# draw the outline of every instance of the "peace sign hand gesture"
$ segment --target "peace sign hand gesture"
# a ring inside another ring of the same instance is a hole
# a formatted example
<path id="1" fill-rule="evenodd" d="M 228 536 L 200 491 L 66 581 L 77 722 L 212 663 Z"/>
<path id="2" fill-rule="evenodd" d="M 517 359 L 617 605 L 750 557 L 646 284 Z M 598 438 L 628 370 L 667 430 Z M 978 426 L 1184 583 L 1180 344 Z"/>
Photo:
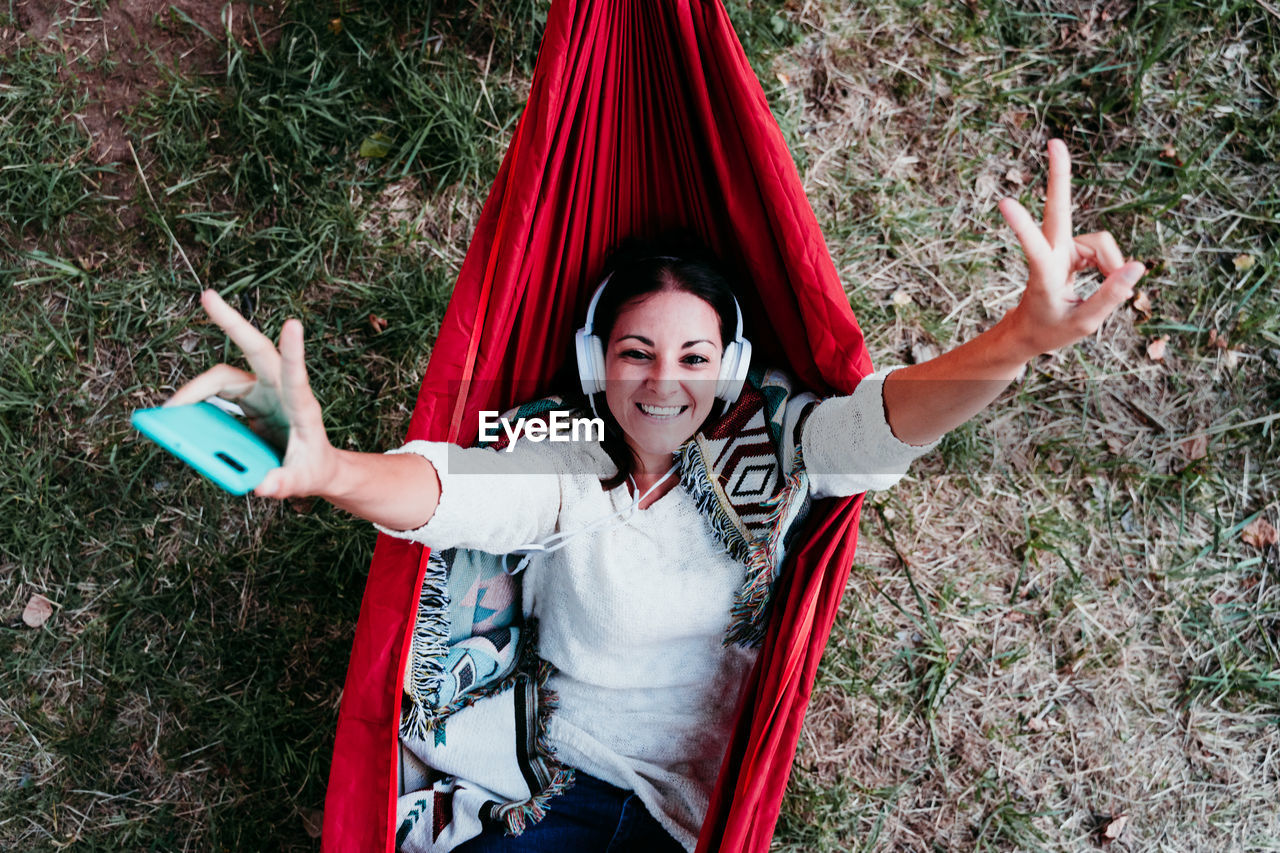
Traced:
<path id="1" fill-rule="evenodd" d="M 200 300 L 208 316 L 240 347 L 254 372 L 250 373 L 227 364 L 218 364 L 184 384 L 164 405 L 193 404 L 215 394 L 239 403 L 248 417 L 250 427 L 278 447 L 286 447 L 282 467 L 270 471 L 254 492 L 260 496 L 279 498 L 319 494 L 335 479 L 338 452 L 329 443 L 321 416 L 321 409 L 311 390 L 305 367 L 302 325 L 295 319 L 287 320 L 281 332 L 279 348 L 214 291 L 205 290 Z"/>
<path id="2" fill-rule="evenodd" d="M 1043 226 L 1039 228 L 1027 210 L 1013 198 L 1002 199 L 998 208 L 1016 234 L 1026 256 L 1029 269 L 1027 287 L 1010 317 L 1030 352 L 1043 353 L 1066 346 L 1096 331 L 1106 317 L 1133 294 L 1133 287 L 1146 271 L 1141 262 L 1126 261 L 1114 239 L 1107 231 L 1072 237 L 1070 183 L 1070 157 L 1064 141 L 1055 138 L 1048 143 L 1049 173 Z M 1097 268 L 1105 278 L 1098 290 L 1086 300 L 1075 294 L 1074 274 L 1089 267 Z"/>

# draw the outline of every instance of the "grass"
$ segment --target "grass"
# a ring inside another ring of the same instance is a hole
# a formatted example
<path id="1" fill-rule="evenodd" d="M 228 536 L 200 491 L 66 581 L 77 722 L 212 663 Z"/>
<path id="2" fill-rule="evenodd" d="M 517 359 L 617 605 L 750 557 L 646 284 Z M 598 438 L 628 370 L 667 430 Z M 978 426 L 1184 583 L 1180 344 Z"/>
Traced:
<path id="1" fill-rule="evenodd" d="M 774 843 L 775 850 L 1158 848 L 1234 849 L 1279 847 L 1279 555 L 1241 540 L 1250 521 L 1277 518 L 1275 413 L 1280 406 L 1280 220 L 1279 18 L 1263 4 L 1226 2 L 958 4 L 888 0 L 858 4 L 738 1 L 729 9 L 790 146 L 878 364 L 907 361 L 972 337 L 1016 302 L 1025 268 L 994 203 L 1010 193 L 1035 210 L 1043 188 L 1045 140 L 1060 134 L 1074 151 L 1077 229 L 1112 231 L 1126 252 L 1148 263 L 1149 313 L 1128 306 L 1076 348 L 1039 359 L 990 411 L 954 432 L 894 490 L 869 495 L 857 563 L 819 677 Z M 324 506 L 229 499 L 131 435 L 127 412 L 159 401 L 187 376 L 234 353 L 197 318 L 198 282 L 215 284 L 272 335 L 287 315 L 304 319 L 313 373 L 335 444 L 373 450 L 399 441 L 453 279 L 526 92 L 547 4 L 473 2 L 293 6 L 226 34 L 176 9 L 155 24 L 160 36 L 219 40 L 218 63 L 197 69 L 157 49 L 153 85 L 121 115 L 140 162 L 98 163 L 83 120 L 90 96 L 65 76 L 121 73 L 119 57 L 73 59 L 59 46 L 108 27 L 109 4 L 87 6 L 54 26 L 64 40 L 27 38 L 17 12 L 0 12 L 0 439 L 5 459 L 0 571 L 9 618 L 0 630 L 0 845 L 8 849 L 315 849 L 304 825 L 322 805 L 340 690 L 373 538 L 368 527 Z M 36 630 L 18 617 L 33 592 L 55 601 L 55 616 Z M 1150 360 L 1146 345 L 1168 334 L 1165 360 Z M 1129 818 L 1115 843 L 1104 837 L 1120 815 Z"/>
<path id="2" fill-rule="evenodd" d="M 91 205 L 93 196 L 90 188 L 96 176 L 104 170 L 90 162 L 88 141 L 76 125 L 63 119 L 83 108 L 84 97 L 64 90 L 57 82 L 58 59 L 25 44 L 7 55 L 4 65 L 6 84 L 0 92 L 0 115 L 7 134 L 0 152 L 0 171 L 6 192 L 5 217 L 18 228 L 33 228 L 45 233 L 58 233 L 79 210 Z"/>

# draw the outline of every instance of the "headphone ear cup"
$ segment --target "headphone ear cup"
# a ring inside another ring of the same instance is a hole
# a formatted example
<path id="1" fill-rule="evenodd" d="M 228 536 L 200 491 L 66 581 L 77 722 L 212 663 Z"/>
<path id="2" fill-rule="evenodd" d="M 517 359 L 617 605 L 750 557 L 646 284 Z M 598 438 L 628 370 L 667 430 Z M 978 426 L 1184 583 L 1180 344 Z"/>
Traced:
<path id="1" fill-rule="evenodd" d="M 743 338 L 738 338 L 726 347 L 716 388 L 716 396 L 729 404 L 735 403 L 740 395 L 749 370 L 752 349 L 750 342 Z"/>
<path id="2" fill-rule="evenodd" d="M 579 377 L 583 393 L 588 396 L 604 391 L 604 360 L 602 343 L 599 337 L 588 332 L 583 328 L 578 331 L 575 337 L 575 348 Z"/>
<path id="3" fill-rule="evenodd" d="M 593 372 L 595 380 L 595 393 L 601 393 L 605 391 L 606 380 L 605 371 L 605 361 L 602 341 L 599 336 L 592 334 L 590 338 L 591 355 L 593 363 Z"/>

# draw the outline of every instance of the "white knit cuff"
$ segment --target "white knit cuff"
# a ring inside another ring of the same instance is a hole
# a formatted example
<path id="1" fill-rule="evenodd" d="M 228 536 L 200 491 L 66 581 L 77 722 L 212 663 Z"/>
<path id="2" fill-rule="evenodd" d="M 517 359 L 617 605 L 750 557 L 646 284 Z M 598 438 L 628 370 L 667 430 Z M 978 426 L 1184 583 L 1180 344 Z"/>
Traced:
<path id="1" fill-rule="evenodd" d="M 866 491 L 890 488 L 902 478 L 913 460 L 936 447 L 941 439 L 922 445 L 912 445 L 902 441 L 891 431 L 883 398 L 884 379 L 900 365 L 880 370 L 863 378 L 851 395 L 826 399 L 814 409 L 804 425 L 803 450 L 806 469 L 813 497 L 846 496 Z"/>
<path id="2" fill-rule="evenodd" d="M 546 452 L 541 444 L 519 443 L 511 453 L 481 447 L 465 448 L 451 443 L 413 440 L 387 454 L 414 453 L 430 461 L 442 485 L 439 501 L 431 520 L 415 530 L 396 530 L 374 525 L 381 532 L 439 549 L 458 547 L 479 549 L 493 553 L 504 553 L 546 535 L 554 527 L 561 501 L 560 478 L 553 453 Z"/>

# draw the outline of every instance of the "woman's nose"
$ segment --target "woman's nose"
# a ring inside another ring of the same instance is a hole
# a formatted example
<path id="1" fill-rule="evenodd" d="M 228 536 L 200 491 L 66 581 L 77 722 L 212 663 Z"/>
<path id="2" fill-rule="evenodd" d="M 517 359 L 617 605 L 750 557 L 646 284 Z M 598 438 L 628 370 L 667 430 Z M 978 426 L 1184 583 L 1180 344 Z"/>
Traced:
<path id="1" fill-rule="evenodd" d="M 676 370 L 677 366 L 672 359 L 657 358 L 651 364 L 650 369 L 647 373 L 645 384 L 649 389 L 665 393 L 675 390 L 678 386 L 678 376 Z"/>

